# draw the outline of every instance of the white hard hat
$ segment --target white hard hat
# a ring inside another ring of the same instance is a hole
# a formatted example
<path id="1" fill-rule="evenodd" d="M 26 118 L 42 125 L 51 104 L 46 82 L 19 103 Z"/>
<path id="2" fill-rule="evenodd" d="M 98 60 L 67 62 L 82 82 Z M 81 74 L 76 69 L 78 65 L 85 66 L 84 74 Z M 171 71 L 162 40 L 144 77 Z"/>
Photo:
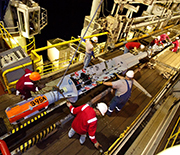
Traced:
<path id="1" fill-rule="evenodd" d="M 141 44 L 140 46 L 140 50 L 141 49 L 145 48 L 145 46 Z"/>
<path id="2" fill-rule="evenodd" d="M 108 109 L 106 104 L 102 102 L 100 103 L 98 103 L 96 107 L 101 113 L 103 116 L 104 116 L 107 111 L 107 109 Z"/>
<path id="3" fill-rule="evenodd" d="M 129 78 L 133 78 L 134 76 L 134 71 L 133 70 L 129 70 L 126 74 L 127 77 Z"/>
<path id="4" fill-rule="evenodd" d="M 160 36 L 158 36 L 157 39 L 160 40 Z"/>
<path id="5" fill-rule="evenodd" d="M 96 43 L 98 42 L 98 38 L 96 37 L 92 37 L 91 40 Z"/>
<path id="6" fill-rule="evenodd" d="M 179 37 L 176 37 L 176 40 L 179 40 Z"/>
<path id="7" fill-rule="evenodd" d="M 169 33 L 171 32 L 167 32 L 167 35 L 171 34 Z"/>

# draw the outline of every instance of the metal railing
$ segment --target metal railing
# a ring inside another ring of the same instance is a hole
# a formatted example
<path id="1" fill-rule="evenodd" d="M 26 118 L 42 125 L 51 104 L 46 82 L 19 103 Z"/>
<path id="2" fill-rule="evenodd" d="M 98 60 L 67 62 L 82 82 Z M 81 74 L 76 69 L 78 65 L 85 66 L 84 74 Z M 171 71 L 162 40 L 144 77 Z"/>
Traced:
<path id="1" fill-rule="evenodd" d="M 168 140 L 164 148 L 164 150 L 175 145 L 179 144 L 180 142 L 180 137 L 179 139 L 180 133 L 180 117 L 179 117 L 176 123 L 170 136 L 168 139 Z"/>
<path id="2" fill-rule="evenodd" d="M 47 64 L 37 65 L 35 71 L 40 73 L 41 76 L 46 75 L 50 73 L 55 72 L 59 70 L 64 68 L 65 66 L 66 68 L 69 63 L 70 59 L 65 59 L 67 60 L 60 61 L 60 59 L 57 59 L 51 62 L 45 63 Z"/>
<path id="3" fill-rule="evenodd" d="M 0 30 L 2 39 L 6 42 L 9 47 L 12 48 L 19 46 L 19 44 L 17 42 L 11 35 L 8 31 L 7 28 L 4 27 L 3 24 L 4 26 L 3 22 L 0 22 Z M 12 27 L 14 28 L 8 28 L 10 29 L 14 29 L 18 27 Z M 13 42 L 15 43 L 12 43 Z"/>
<path id="4" fill-rule="evenodd" d="M 13 87 L 14 89 L 18 80 L 10 82 L 8 82 L 8 80 L 6 76 L 7 73 L 12 72 L 19 69 L 23 68 L 27 66 L 35 64 L 41 61 L 41 57 L 36 53 L 37 52 L 31 51 L 31 58 L 34 60 L 32 64 L 32 62 L 29 62 L 25 64 L 18 66 L 16 66 L 16 67 L 5 70 L 2 74 L 3 79 L 7 90 L 10 95 L 12 93 L 11 90 Z"/>
<path id="5" fill-rule="evenodd" d="M 48 21 L 47 10 L 43 8 L 41 8 L 41 12 L 40 23 L 40 30 L 42 30 L 48 23 Z"/>
<path id="6" fill-rule="evenodd" d="M 36 49 L 35 38 L 33 35 L 32 40 L 28 45 L 22 47 L 28 55 L 30 55 L 32 50 Z"/>

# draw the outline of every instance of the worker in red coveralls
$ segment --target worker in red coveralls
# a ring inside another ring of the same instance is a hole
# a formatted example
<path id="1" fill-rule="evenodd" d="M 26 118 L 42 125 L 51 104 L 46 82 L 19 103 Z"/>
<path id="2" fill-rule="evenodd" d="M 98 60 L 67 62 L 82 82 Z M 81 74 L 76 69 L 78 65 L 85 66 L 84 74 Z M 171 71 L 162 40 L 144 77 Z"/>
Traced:
<path id="1" fill-rule="evenodd" d="M 138 52 L 138 49 L 144 49 L 145 47 L 145 46 L 138 42 L 129 42 L 125 44 L 124 50 L 124 54 L 130 52 L 128 51 L 132 49 L 135 50 L 135 52 Z"/>
<path id="2" fill-rule="evenodd" d="M 76 133 L 80 134 L 81 135 L 79 140 L 81 145 L 82 144 L 85 142 L 86 138 L 86 133 L 88 133 L 90 139 L 94 144 L 94 145 L 97 149 L 101 146 L 97 140 L 96 140 L 95 136 L 97 125 L 97 117 L 95 116 L 100 116 L 100 115 L 104 116 L 107 111 L 107 105 L 104 103 L 98 103 L 96 107 L 97 108 L 93 108 L 88 105 L 90 104 L 85 104 L 81 106 L 77 107 L 73 107 L 71 103 L 69 102 L 67 102 L 67 106 L 68 106 L 72 114 L 75 114 L 76 116 L 72 123 L 70 131 L 68 133 L 68 137 L 70 138 Z"/>
<path id="3" fill-rule="evenodd" d="M 153 39 L 150 44 L 150 47 L 153 47 L 155 45 L 159 45 L 159 42 L 162 46 L 164 44 L 158 40 L 158 36 L 157 38 Z"/>
<path id="4" fill-rule="evenodd" d="M 159 36 L 158 37 L 159 42 L 162 43 L 160 42 L 164 43 L 171 42 L 171 39 L 169 37 L 170 32 L 167 32 L 167 34 L 165 33 Z"/>
<path id="5" fill-rule="evenodd" d="M 179 47 L 179 37 L 176 37 L 176 40 L 173 42 L 171 43 L 175 46 L 171 49 L 171 51 L 176 52 L 178 51 Z"/>
<path id="6" fill-rule="evenodd" d="M 26 68 L 25 70 L 25 74 L 19 79 L 16 85 L 16 95 L 21 95 L 22 100 L 23 99 L 27 99 L 31 97 L 32 97 L 30 91 L 34 91 L 33 92 L 39 91 L 40 88 L 37 86 L 36 86 L 39 79 L 40 81 L 41 77 L 39 73 L 37 72 L 33 72 L 30 70 Z"/>

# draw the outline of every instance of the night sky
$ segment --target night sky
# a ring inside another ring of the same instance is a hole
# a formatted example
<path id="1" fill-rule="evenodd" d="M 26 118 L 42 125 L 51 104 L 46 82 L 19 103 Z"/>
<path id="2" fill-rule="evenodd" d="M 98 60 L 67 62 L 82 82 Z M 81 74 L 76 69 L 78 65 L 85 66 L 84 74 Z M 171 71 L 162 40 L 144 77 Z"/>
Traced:
<path id="1" fill-rule="evenodd" d="M 90 14 L 91 7 L 92 3 L 92 0 L 73 0 L 75 1 L 70 0 L 66 0 L 62 1 L 58 0 L 41 0 L 40 2 L 39 0 L 39 5 L 44 8 L 47 9 L 48 15 L 48 24 L 45 28 L 41 30 L 41 34 L 35 35 L 37 48 L 46 46 L 47 44 L 47 40 L 57 38 L 61 38 L 65 40 L 70 40 L 72 36 L 76 37 L 80 34 L 83 27 L 84 19 L 85 16 Z"/>
<path id="2" fill-rule="evenodd" d="M 60 38 L 66 40 L 70 40 L 71 36 L 76 37 L 81 34 L 81 31 L 83 27 L 84 21 L 85 16 L 90 15 L 91 8 L 93 0 L 63 0 L 65 1 L 59 0 L 36 0 L 36 2 L 38 2 L 40 6 L 46 9 L 48 13 L 48 24 L 45 28 L 41 30 L 41 34 L 36 35 L 35 37 L 36 43 L 36 47 L 38 48 L 42 47 L 47 46 L 47 40 L 51 39 Z M 104 0 L 103 6 L 103 11 L 105 16 L 108 16 L 113 7 L 113 0 Z M 148 7 L 143 5 L 139 8 L 143 8 L 143 10 L 144 10 Z M 43 51 L 39 53 L 44 55 L 45 51 Z M 101 17 L 103 16 L 102 11 L 100 15 Z M 134 14 L 135 16 L 139 16 L 139 14 Z"/>

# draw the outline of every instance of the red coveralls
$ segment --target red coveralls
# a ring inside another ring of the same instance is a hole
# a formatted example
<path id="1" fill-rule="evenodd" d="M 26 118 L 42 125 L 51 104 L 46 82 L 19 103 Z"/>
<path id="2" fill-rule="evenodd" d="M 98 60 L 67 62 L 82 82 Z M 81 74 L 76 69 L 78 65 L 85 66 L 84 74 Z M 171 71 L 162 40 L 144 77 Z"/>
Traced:
<path id="1" fill-rule="evenodd" d="M 160 43 L 162 42 L 163 43 L 167 42 L 166 41 L 166 39 L 170 39 L 168 35 L 167 34 L 163 34 L 161 35 L 160 36 L 160 41 L 159 39 Z"/>
<path id="2" fill-rule="evenodd" d="M 156 38 L 155 39 L 151 41 L 150 46 L 152 46 L 156 44 L 157 46 L 160 42 L 163 46 L 163 43 Z"/>
<path id="3" fill-rule="evenodd" d="M 25 70 L 25 74 L 19 79 L 16 85 L 16 89 L 20 92 L 20 94 L 25 96 L 24 100 L 25 99 L 27 99 L 31 97 L 31 95 L 30 91 L 36 92 L 34 91 L 36 91 L 36 87 L 33 82 L 29 79 L 29 75 L 33 72 L 32 71 L 26 68 Z"/>
<path id="4" fill-rule="evenodd" d="M 72 123 L 72 127 L 75 131 L 76 132 L 81 135 L 83 135 L 87 133 L 88 131 L 89 137 L 94 144 L 98 141 L 96 140 L 95 136 L 97 125 L 97 119 L 96 114 L 92 107 L 91 108 L 88 104 L 84 104 L 84 105 L 77 107 L 76 108 L 72 106 L 69 107 L 72 114 L 76 114 L 76 116 Z"/>
<path id="5" fill-rule="evenodd" d="M 177 40 L 171 43 L 175 45 L 174 46 L 171 50 L 171 51 L 176 52 L 177 52 L 177 51 L 179 47 L 179 41 Z"/>
<path id="6" fill-rule="evenodd" d="M 139 48 L 141 44 L 138 42 L 129 42 L 125 44 L 126 48 L 130 50 L 135 48 L 134 47 L 138 48 L 137 49 Z"/>

